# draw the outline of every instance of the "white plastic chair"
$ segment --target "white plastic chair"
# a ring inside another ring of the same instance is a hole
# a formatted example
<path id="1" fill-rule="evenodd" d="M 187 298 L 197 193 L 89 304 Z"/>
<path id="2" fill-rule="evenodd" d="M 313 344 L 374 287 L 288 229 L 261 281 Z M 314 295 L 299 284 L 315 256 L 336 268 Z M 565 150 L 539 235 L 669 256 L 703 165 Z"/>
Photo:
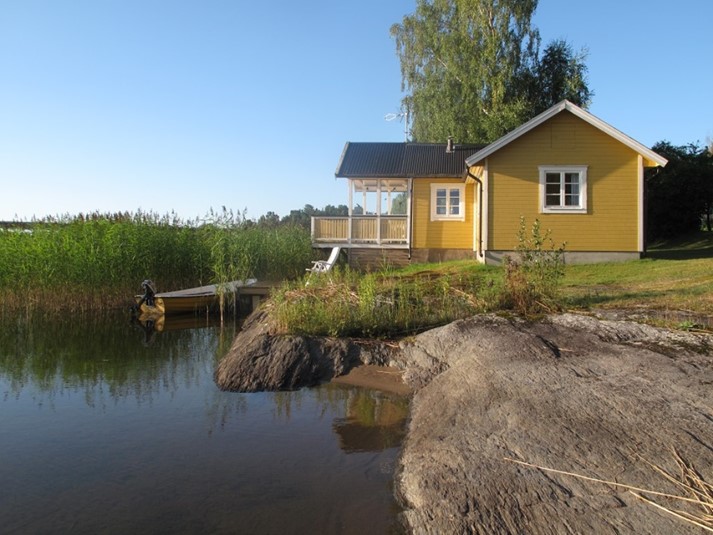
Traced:
<path id="1" fill-rule="evenodd" d="M 339 256 L 341 249 L 340 247 L 334 247 L 328 259 L 324 260 L 313 261 L 312 264 L 313 264 L 311 268 L 306 268 L 306 271 L 310 272 L 310 274 L 321 273 L 325 273 L 331 270 L 333 266 L 336 262 Z"/>

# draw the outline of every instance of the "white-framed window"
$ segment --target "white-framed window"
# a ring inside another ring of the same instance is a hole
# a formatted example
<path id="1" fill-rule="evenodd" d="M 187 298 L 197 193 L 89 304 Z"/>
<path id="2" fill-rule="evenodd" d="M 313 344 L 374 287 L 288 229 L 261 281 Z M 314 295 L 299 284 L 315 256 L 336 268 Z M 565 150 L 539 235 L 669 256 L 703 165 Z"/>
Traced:
<path id="1" fill-rule="evenodd" d="M 441 220 L 460 221 L 465 220 L 465 184 L 431 184 L 431 221 Z"/>
<path id="2" fill-rule="evenodd" d="M 587 166 L 539 166 L 540 195 L 540 212 L 545 213 L 587 213 Z"/>

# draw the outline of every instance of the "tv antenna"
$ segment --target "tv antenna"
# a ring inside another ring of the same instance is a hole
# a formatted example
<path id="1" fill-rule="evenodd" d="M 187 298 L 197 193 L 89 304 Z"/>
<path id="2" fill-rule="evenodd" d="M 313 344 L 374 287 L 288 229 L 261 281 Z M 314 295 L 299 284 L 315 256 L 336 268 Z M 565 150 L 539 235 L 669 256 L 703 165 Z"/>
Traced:
<path id="1" fill-rule="evenodd" d="M 404 122 L 404 138 L 405 142 L 408 142 L 409 134 L 409 110 L 399 113 L 387 113 L 384 117 L 385 120 L 390 122 L 396 119 L 403 120 Z"/>

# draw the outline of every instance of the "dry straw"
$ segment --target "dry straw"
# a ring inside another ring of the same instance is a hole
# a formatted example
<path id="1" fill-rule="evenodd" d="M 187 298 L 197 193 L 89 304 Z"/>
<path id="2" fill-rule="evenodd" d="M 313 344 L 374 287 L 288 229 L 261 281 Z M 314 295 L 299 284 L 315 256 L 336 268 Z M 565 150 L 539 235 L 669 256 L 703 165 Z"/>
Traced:
<path id="1" fill-rule="evenodd" d="M 637 455 L 637 457 L 677 487 L 683 495 L 673 494 L 661 492 L 575 473 L 542 466 L 506 457 L 503 460 L 524 466 L 548 472 L 569 476 L 584 480 L 610 485 L 626 489 L 636 497 L 646 503 L 679 519 L 702 528 L 707 531 L 713 532 L 713 485 L 705 481 L 702 475 L 673 447 L 672 454 L 679 471 L 678 475 L 673 474 L 661 467 Z M 690 504 L 695 508 L 695 513 L 663 505 L 654 501 L 651 497 L 657 497 Z"/>

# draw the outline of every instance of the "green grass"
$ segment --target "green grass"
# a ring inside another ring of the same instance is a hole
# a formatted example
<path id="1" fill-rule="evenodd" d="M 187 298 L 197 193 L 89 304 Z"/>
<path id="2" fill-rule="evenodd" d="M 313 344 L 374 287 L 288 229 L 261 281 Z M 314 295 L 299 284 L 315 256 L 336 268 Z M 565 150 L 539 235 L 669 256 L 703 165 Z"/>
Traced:
<path id="1" fill-rule="evenodd" d="M 362 274 L 346 269 L 335 268 L 331 273 L 310 277 L 308 285 L 305 280 L 286 283 L 272 295 L 273 315 L 283 330 L 296 334 L 331 336 L 399 337 L 451 322 L 456 319 L 491 310 L 500 293 L 495 284 L 497 270 L 471 264 L 424 265 L 403 270 L 390 270 L 374 273 Z"/>
<path id="2" fill-rule="evenodd" d="M 274 315 L 283 330 L 294 333 L 316 335 L 397 337 L 417 332 L 467 316 L 484 312 L 511 312 L 513 308 L 512 289 L 505 283 L 506 271 L 504 267 L 484 266 L 472 261 L 463 260 L 434 264 L 414 264 L 402 269 L 385 269 L 380 272 L 363 275 L 349 270 L 337 270 L 333 273 L 311 279 L 308 286 L 303 279 L 284 285 L 274 296 Z M 566 266 L 557 294 L 558 310 L 626 309 L 640 311 L 671 312 L 651 321 L 671 327 L 699 328 L 695 320 L 675 314 L 681 311 L 708 318 L 713 317 L 713 237 L 705 232 L 672 242 L 656 244 L 647 258 L 628 262 Z"/>
<path id="3" fill-rule="evenodd" d="M 703 232 L 675 241 L 655 244 L 644 259 L 629 262 L 567 266 L 561 291 L 566 307 L 575 309 L 597 307 L 687 311 L 703 315 L 713 315 L 713 237 L 708 233 Z"/>

